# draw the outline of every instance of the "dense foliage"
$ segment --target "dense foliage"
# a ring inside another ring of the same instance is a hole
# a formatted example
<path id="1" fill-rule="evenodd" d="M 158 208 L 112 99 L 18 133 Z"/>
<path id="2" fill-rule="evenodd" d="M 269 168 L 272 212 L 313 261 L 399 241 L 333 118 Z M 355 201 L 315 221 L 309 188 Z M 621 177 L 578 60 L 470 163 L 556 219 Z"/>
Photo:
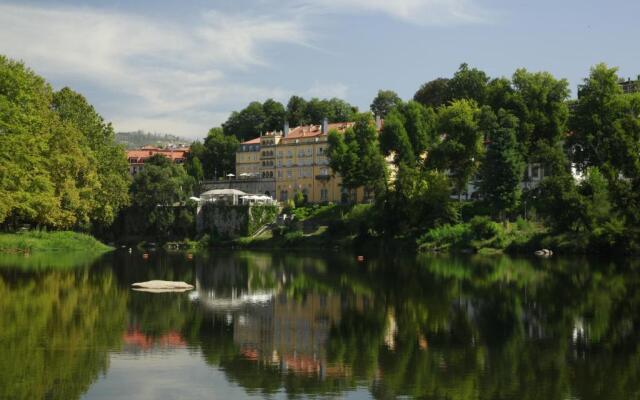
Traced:
<path id="1" fill-rule="evenodd" d="M 342 136 L 330 135 L 329 147 L 332 169 L 342 175 L 346 188 L 373 187 L 372 181 L 381 177 L 376 167 L 381 154 L 394 164 L 387 184 L 377 184 L 375 190 L 379 234 L 417 233 L 460 221 L 460 206 L 471 212 L 464 215 L 465 221 L 476 215 L 489 215 L 505 223 L 518 217 L 535 218 L 547 228 L 547 235 L 561 237 L 554 244 L 582 251 L 615 249 L 640 252 L 640 94 L 622 94 L 615 68 L 600 64 L 594 67 L 579 89 L 578 100 L 570 101 L 568 83 L 545 72 L 532 72 L 519 68 L 511 78 L 491 78 L 484 72 L 463 63 L 452 78 L 440 78 L 423 85 L 411 101 L 404 103 L 391 91 L 380 91 L 371 105 L 373 113 L 386 116 L 379 137 L 379 149 L 375 152 L 369 143 L 356 140 L 355 129 Z M 472 208 L 462 204 L 462 199 L 478 203 Z M 456 197 L 460 205 L 451 204 Z"/>
<path id="2" fill-rule="evenodd" d="M 160 240 L 165 240 L 172 237 L 187 237 L 192 235 L 195 228 L 195 209 L 188 204 L 188 199 L 192 192 L 195 182 L 182 165 L 175 164 L 162 155 L 154 155 L 147 160 L 143 170 L 136 175 L 130 189 L 132 204 L 122 215 L 114 230 L 122 235 L 142 237 L 149 237 Z"/>
<path id="3" fill-rule="evenodd" d="M 325 117 L 332 122 L 345 122 L 352 121 L 357 111 L 356 107 L 338 98 L 326 99 L 313 98 L 308 100 L 298 96 L 292 96 L 286 106 L 270 98 L 262 103 L 254 101 L 241 110 L 232 112 L 228 119 L 221 125 L 225 136 L 234 136 L 241 141 L 252 139 L 267 131 L 282 130 L 286 120 L 291 127 L 308 124 L 321 124 Z"/>
<path id="4" fill-rule="evenodd" d="M 210 130 L 203 143 L 196 141 L 191 146 L 186 165 L 187 171 L 196 181 L 200 181 L 204 179 L 215 179 L 219 177 L 223 177 L 230 173 L 235 173 L 236 152 L 239 145 L 239 140 L 233 135 L 227 135 L 222 128 L 217 127 Z"/>
<path id="5" fill-rule="evenodd" d="M 98 229 L 111 224 L 120 209 L 128 203 L 128 189 L 129 181 L 126 157 L 122 148 L 115 143 L 113 130 L 83 97 L 67 88 L 55 93 L 49 84 L 22 64 L 0 56 L 0 223 L 5 228 L 14 228 L 22 224 L 30 224 L 58 229 L 74 228 L 83 230 Z"/>

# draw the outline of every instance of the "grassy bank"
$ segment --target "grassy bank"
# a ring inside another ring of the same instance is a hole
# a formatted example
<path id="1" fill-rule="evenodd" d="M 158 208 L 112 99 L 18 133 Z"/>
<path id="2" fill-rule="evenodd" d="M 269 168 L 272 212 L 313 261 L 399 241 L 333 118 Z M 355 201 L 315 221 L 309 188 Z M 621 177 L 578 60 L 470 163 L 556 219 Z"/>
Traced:
<path id="1" fill-rule="evenodd" d="M 418 250 L 425 252 L 468 252 L 489 254 L 498 253 L 505 251 L 509 252 L 528 249 L 533 239 L 545 235 L 545 229 L 541 224 L 521 219 L 511 222 L 498 223 L 486 217 L 474 217 L 469 222 L 452 225 L 445 225 L 431 229 L 417 239 Z"/>
<path id="2" fill-rule="evenodd" d="M 67 231 L 54 232 L 38 231 L 27 231 L 19 233 L 0 233 L 0 252 L 7 253 L 25 253 L 55 251 L 82 251 L 103 252 L 111 250 L 112 248 L 100 242 L 90 235 Z"/>

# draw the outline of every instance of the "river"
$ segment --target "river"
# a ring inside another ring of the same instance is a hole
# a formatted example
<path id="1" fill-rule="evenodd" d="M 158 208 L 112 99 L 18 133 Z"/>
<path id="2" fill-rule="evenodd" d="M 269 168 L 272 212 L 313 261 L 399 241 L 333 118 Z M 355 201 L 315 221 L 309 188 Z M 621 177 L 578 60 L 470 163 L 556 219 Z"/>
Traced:
<path id="1" fill-rule="evenodd" d="M 151 253 L 149 257 L 121 251 L 96 258 L 81 254 L 52 254 L 29 257 L 0 255 L 0 399 L 206 399 L 324 397 L 353 399 L 411 397 L 434 399 L 640 399 L 640 280 L 635 266 L 583 259 L 512 259 L 504 257 L 364 256 L 327 250 L 322 252 L 227 252 L 205 255 Z M 184 293 L 147 293 L 130 290 L 131 283 L 153 279 L 178 280 L 194 284 L 195 290 Z"/>

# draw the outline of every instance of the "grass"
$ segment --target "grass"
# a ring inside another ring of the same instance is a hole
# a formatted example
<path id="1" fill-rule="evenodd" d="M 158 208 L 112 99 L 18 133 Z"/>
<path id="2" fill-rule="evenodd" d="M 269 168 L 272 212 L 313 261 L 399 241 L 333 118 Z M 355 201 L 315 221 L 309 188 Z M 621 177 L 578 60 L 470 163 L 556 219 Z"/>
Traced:
<path id="1" fill-rule="evenodd" d="M 505 250 L 515 252 L 520 249 L 529 247 L 532 240 L 544 234 L 544 228 L 538 223 L 524 220 L 520 218 L 514 222 L 508 222 L 500 223 L 492 221 L 487 217 L 474 217 L 469 222 L 452 225 L 445 225 L 429 230 L 416 241 L 420 250 L 428 252 L 457 251 L 465 251 L 474 252 L 486 255 L 497 254 Z"/>
<path id="2" fill-rule="evenodd" d="M 48 231 L 28 231 L 17 233 L 0 233 L 0 252 L 5 253 L 27 253 L 57 251 L 81 251 L 104 252 L 111 250 L 112 248 L 100 242 L 90 235 L 68 231 L 46 232 Z"/>

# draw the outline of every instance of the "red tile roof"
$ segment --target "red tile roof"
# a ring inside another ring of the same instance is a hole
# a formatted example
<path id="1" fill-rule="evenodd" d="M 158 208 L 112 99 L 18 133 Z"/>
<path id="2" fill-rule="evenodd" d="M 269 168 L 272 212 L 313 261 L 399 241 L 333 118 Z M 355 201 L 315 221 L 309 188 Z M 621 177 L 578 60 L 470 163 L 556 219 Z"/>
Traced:
<path id="1" fill-rule="evenodd" d="M 156 154 L 160 154 L 168 158 L 173 161 L 182 160 L 186 159 L 187 155 L 189 152 L 189 148 L 173 149 L 163 149 L 151 147 L 143 147 L 142 149 L 132 150 L 127 150 L 127 156 L 131 163 L 132 162 L 142 163 L 147 159 L 152 156 Z"/>
<path id="2" fill-rule="evenodd" d="M 251 140 L 245 141 L 241 143 L 242 145 L 253 144 L 259 144 L 260 142 L 260 137 L 252 139 Z"/>

